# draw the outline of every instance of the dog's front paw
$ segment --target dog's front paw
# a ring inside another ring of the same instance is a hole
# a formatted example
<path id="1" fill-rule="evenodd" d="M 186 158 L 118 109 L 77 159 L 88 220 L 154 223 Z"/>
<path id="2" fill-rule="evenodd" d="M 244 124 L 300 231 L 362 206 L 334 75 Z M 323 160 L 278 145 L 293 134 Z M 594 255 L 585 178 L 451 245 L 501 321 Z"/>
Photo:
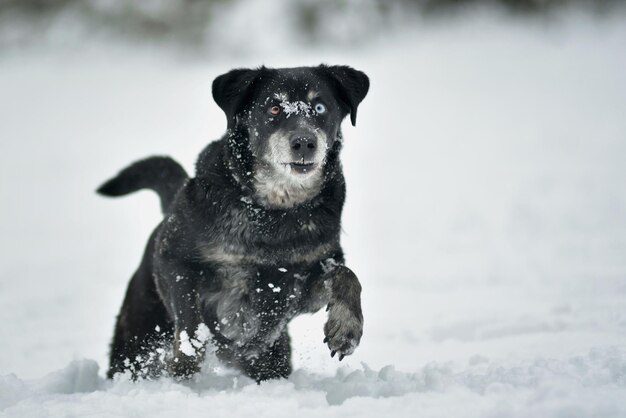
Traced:
<path id="1" fill-rule="evenodd" d="M 328 305 L 328 319 L 324 327 L 325 338 L 324 341 L 328 346 L 331 351 L 331 358 L 338 352 L 340 361 L 346 356 L 352 354 L 358 345 L 363 333 L 363 319 L 361 313 L 353 312 L 346 303 L 339 302 L 335 302 Z"/>

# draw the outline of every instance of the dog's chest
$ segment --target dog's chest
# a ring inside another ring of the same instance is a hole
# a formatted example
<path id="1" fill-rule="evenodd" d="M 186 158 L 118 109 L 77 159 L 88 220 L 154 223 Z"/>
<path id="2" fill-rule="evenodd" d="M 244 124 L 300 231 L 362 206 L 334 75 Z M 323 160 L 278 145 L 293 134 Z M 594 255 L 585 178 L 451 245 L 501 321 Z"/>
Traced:
<path id="1" fill-rule="evenodd" d="M 264 210 L 245 198 L 239 198 L 220 207 L 216 207 L 213 219 L 197 246 L 199 259 L 214 272 L 212 290 L 205 295 L 205 307 L 214 321 L 214 331 L 231 341 L 249 356 L 272 345 L 286 328 L 288 322 L 301 311 L 307 300 L 309 284 L 320 276 L 322 269 L 320 263 L 339 251 L 339 217 L 319 207 L 304 207 L 297 210 Z"/>

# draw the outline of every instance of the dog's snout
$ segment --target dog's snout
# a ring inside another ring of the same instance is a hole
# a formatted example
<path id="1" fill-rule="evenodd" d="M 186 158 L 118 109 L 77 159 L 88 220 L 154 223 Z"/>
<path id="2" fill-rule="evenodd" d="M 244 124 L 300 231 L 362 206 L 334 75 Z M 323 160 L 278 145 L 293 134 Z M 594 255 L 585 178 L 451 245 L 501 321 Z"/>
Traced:
<path id="1" fill-rule="evenodd" d="M 290 143 L 291 149 L 294 155 L 298 160 L 302 159 L 307 160 L 311 160 L 315 153 L 317 146 L 317 138 L 311 135 L 301 134 L 295 134 L 290 138 Z"/>

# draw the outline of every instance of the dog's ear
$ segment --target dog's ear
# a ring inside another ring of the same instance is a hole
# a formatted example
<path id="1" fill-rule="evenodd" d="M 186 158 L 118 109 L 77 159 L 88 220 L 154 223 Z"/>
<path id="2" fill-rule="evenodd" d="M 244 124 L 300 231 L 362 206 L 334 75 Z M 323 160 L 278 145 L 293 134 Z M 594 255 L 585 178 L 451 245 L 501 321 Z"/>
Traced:
<path id="1" fill-rule="evenodd" d="M 225 113 L 227 118 L 229 128 L 235 121 L 236 115 L 240 110 L 246 99 L 250 94 L 255 81 L 257 78 L 261 69 L 234 69 L 229 72 L 219 76 L 212 82 L 212 94 L 215 101 Z"/>
<path id="2" fill-rule="evenodd" d="M 348 66 L 327 66 L 322 64 L 318 67 L 326 76 L 330 78 L 338 92 L 339 99 L 346 105 L 349 112 L 352 125 L 355 126 L 356 122 L 357 108 L 360 103 L 365 97 L 369 89 L 369 79 L 365 73 L 354 69 Z"/>

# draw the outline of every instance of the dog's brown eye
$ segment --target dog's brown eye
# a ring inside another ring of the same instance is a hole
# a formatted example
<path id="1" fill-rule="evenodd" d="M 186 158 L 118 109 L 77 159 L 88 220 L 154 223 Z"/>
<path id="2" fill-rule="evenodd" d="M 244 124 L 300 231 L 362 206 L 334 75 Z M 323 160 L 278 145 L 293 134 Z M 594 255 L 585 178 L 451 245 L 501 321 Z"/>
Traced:
<path id="1" fill-rule="evenodd" d="M 270 107 L 270 114 L 274 116 L 276 116 L 280 114 L 281 112 L 281 107 L 277 105 L 274 105 Z"/>

